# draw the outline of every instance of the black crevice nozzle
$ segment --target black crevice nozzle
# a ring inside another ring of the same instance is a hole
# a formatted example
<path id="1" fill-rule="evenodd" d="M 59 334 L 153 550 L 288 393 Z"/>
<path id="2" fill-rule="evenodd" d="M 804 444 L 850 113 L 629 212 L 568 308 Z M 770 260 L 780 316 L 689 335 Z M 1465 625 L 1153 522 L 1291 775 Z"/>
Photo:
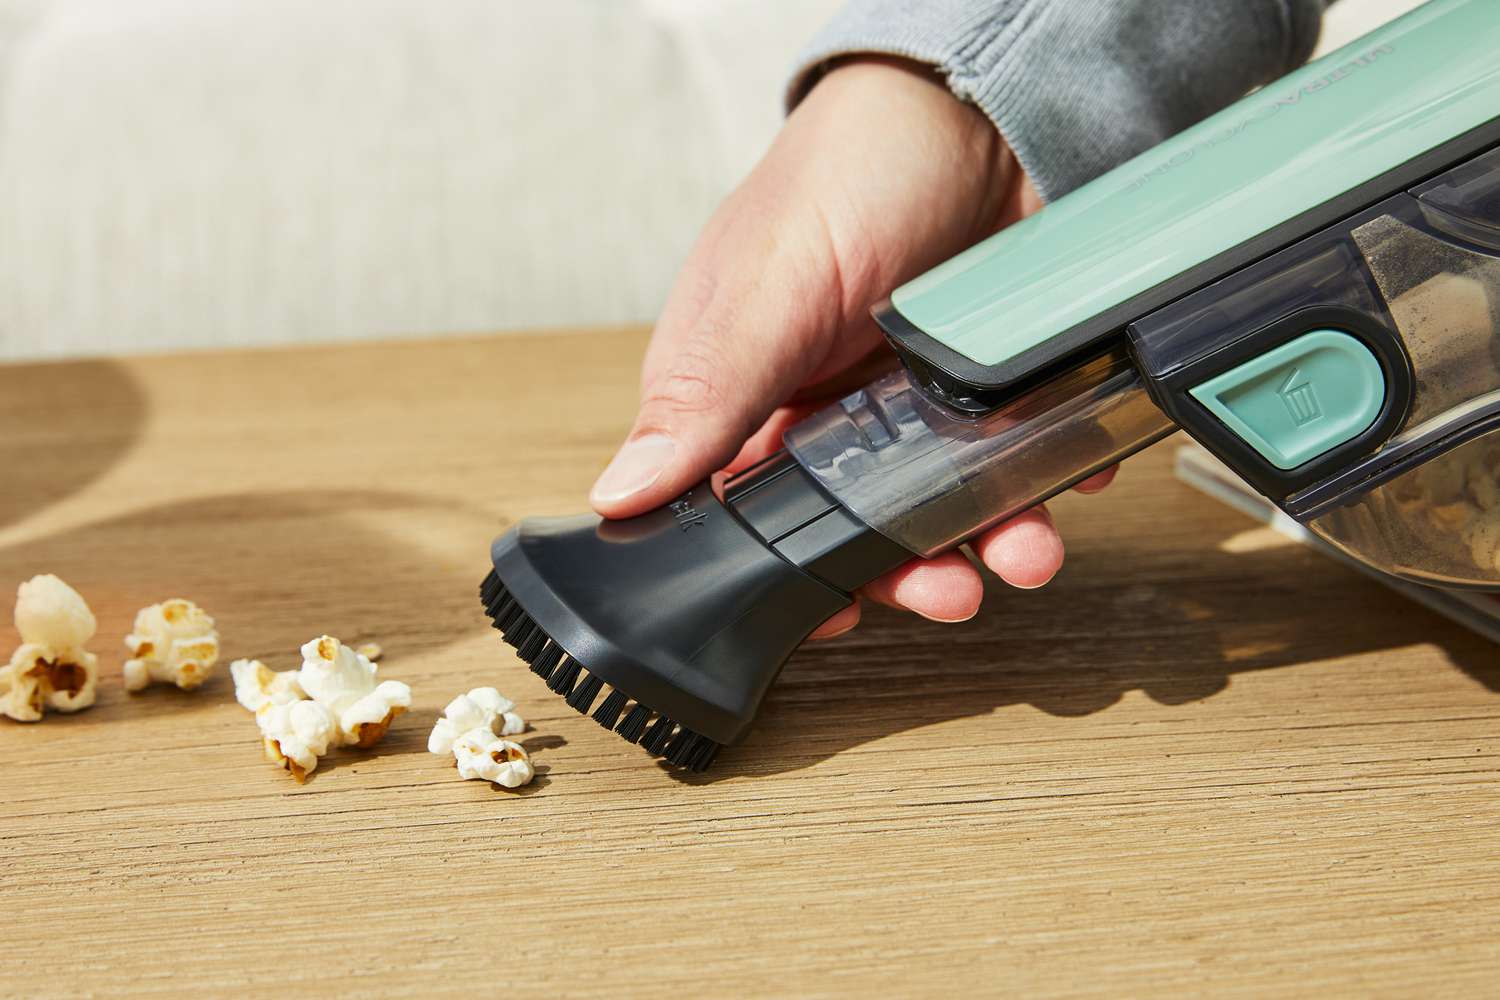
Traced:
<path id="1" fill-rule="evenodd" d="M 705 481 L 670 503 L 635 518 L 608 522 L 593 515 L 526 520 L 492 544 L 492 570 L 480 588 L 482 601 L 495 626 L 538 675 L 572 707 L 673 764 L 702 771 L 722 746 L 741 739 L 787 658 L 812 630 L 852 601 L 852 590 L 913 556 L 868 527 L 833 500 L 785 451 L 727 481 L 722 501 Z"/>

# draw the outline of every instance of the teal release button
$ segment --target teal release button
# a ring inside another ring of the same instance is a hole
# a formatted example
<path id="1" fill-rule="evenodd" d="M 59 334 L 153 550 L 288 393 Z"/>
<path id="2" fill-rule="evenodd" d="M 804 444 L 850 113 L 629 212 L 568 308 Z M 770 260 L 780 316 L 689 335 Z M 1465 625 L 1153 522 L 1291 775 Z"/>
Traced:
<path id="1" fill-rule="evenodd" d="M 1371 351 L 1352 335 L 1332 328 L 1311 331 L 1190 389 L 1190 394 L 1251 447 L 1278 469 L 1292 469 L 1358 436 L 1375 422 L 1385 399 L 1385 379 L 1379 363 Z"/>

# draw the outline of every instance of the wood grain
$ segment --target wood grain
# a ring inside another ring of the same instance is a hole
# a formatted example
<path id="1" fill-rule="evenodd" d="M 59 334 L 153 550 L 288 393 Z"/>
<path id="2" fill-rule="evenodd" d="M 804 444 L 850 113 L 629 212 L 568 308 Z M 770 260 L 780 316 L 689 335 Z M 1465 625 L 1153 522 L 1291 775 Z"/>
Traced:
<path id="1" fill-rule="evenodd" d="M 0 584 L 56 571 L 96 608 L 105 677 L 95 709 L 26 726 L 0 719 L 0 911 L 8 936 L 0 994 L 342 994 L 571 996 L 1373 994 L 1492 994 L 1500 967 L 1499 667 L 1492 647 L 1340 567 L 1272 537 L 1170 478 L 1170 441 L 1132 462 L 1106 494 L 1056 502 L 1070 563 L 1049 588 L 1025 593 L 994 586 L 978 620 L 947 627 L 874 610 L 855 634 L 798 653 L 748 739 L 701 779 L 682 779 L 568 709 L 524 669 L 486 626 L 474 593 L 492 536 L 523 515 L 574 510 L 630 418 L 641 332 L 601 332 L 0 368 Z M 385 644 L 384 673 L 413 685 L 416 704 L 374 753 L 340 752 L 302 788 L 261 760 L 252 719 L 234 703 L 226 672 L 199 693 L 121 691 L 122 637 L 137 606 L 180 594 L 219 617 L 226 653 L 292 666 L 296 644 L 322 631 Z M 487 682 L 515 697 L 536 728 L 525 739 L 545 773 L 521 795 L 466 781 L 424 750 L 427 730 L 448 698 Z"/>

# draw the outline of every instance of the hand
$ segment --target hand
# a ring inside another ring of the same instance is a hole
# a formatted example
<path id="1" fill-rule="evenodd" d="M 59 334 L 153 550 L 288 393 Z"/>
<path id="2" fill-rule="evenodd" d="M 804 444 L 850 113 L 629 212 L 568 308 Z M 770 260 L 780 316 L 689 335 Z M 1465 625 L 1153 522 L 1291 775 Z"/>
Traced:
<path id="1" fill-rule="evenodd" d="M 713 215 L 682 269 L 652 336 L 643 367 L 640 410 L 625 443 L 593 488 L 591 502 L 604 517 L 630 517 L 664 504 L 715 470 L 741 468 L 777 449 L 785 429 L 825 402 L 857 387 L 896 362 L 867 310 L 903 282 L 1042 206 L 1041 200 L 993 125 L 978 110 L 955 99 L 930 70 L 899 60 L 869 59 L 844 64 L 826 75 L 794 112 L 762 161 Z M 940 621 L 964 621 L 978 612 L 983 584 L 973 564 L 957 551 L 909 563 L 863 588 L 862 596 Z M 1014 587 L 1033 588 L 1045 584 L 1061 567 L 1064 547 L 1045 509 L 1038 506 L 983 534 L 971 546 L 983 562 Z M 849 630 L 859 619 L 858 600 L 813 633 L 823 638 Z M 1114 473 L 1111 469 L 1078 486 L 1087 493 L 1104 487 Z"/>

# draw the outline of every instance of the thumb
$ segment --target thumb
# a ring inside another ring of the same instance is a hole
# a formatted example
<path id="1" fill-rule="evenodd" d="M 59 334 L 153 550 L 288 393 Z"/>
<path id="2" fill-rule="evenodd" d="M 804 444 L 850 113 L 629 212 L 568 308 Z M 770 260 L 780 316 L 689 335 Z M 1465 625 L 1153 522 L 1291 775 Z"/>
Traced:
<path id="1" fill-rule="evenodd" d="M 730 223 L 723 234 L 708 234 L 688 263 L 657 325 L 643 367 L 640 409 L 625 442 L 594 485 L 590 502 L 604 517 L 631 517 L 670 501 L 734 458 L 743 444 L 783 401 L 825 361 L 839 321 L 834 310 L 804 304 L 829 302 L 826 289 L 814 287 L 823 269 L 812 262 L 808 246 L 797 247 L 784 229 L 778 237 L 765 234 L 762 220 L 759 235 L 743 232 L 744 224 Z M 774 253 L 755 244 L 774 239 L 780 244 Z"/>

